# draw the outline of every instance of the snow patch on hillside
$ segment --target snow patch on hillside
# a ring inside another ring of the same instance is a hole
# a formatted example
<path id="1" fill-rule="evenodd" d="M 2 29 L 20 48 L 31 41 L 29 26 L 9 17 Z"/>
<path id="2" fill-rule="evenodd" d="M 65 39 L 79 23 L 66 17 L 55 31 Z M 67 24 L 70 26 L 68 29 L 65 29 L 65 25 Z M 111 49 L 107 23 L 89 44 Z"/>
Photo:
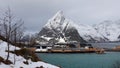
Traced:
<path id="1" fill-rule="evenodd" d="M 92 38 L 98 41 L 100 41 L 100 38 L 104 38 L 103 39 L 105 38 L 99 34 L 94 28 L 88 25 L 78 24 L 80 25 L 74 24 L 74 25 L 78 31 L 81 37 L 82 36 L 86 41 L 91 39 Z"/>
<path id="2" fill-rule="evenodd" d="M 98 32 L 102 35 L 109 39 L 109 41 L 118 41 L 119 39 L 118 38 L 120 34 L 120 21 L 112 22 L 114 21 L 105 21 L 101 23 L 95 25 L 94 27 L 96 30 Z"/>

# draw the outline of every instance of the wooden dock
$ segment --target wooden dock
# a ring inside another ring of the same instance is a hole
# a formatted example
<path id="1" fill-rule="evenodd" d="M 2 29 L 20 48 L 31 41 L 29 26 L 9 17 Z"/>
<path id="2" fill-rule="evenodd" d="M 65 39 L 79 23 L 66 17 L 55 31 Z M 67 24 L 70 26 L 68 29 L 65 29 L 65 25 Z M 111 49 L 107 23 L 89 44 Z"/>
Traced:
<path id="1" fill-rule="evenodd" d="M 36 51 L 36 53 L 95 53 L 100 54 L 104 53 L 104 50 L 98 49 L 92 48 L 94 49 L 81 49 L 83 50 L 77 49 L 53 49 L 46 51 Z"/>

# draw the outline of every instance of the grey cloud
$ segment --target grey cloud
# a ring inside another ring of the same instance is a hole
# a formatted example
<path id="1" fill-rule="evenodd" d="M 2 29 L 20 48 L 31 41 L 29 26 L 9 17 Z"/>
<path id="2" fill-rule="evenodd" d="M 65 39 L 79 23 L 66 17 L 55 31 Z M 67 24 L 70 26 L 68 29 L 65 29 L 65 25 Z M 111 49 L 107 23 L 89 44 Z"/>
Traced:
<path id="1" fill-rule="evenodd" d="M 72 20 L 77 23 L 85 24 L 89 24 L 90 25 L 95 24 L 101 22 L 105 20 L 115 20 L 120 19 L 120 6 L 119 8 L 120 4 L 119 5 L 120 1 L 120 0 L 0 0 L 0 6 L 1 6 L 0 8 L 7 8 L 5 7 L 10 6 L 17 17 L 21 18 L 25 21 L 25 25 L 28 31 L 37 31 L 39 32 L 40 30 L 50 17 L 51 18 L 57 11 L 62 10 L 63 10 L 63 11 L 66 17 Z"/>

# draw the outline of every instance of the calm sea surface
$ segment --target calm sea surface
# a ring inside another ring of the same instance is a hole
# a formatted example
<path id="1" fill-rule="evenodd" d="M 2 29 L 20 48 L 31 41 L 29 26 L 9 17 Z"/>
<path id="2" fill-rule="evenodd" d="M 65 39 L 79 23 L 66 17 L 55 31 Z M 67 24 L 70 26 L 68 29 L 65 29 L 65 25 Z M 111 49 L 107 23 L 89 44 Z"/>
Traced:
<path id="1" fill-rule="evenodd" d="M 82 53 L 74 53 L 76 54 L 70 53 L 63 53 L 65 54 L 61 53 L 59 54 L 57 53 L 37 53 L 37 54 L 40 58 L 41 59 L 44 61 L 54 65 L 61 66 L 63 68 L 113 68 L 113 65 L 118 61 L 120 61 L 120 52 L 106 52 L 106 54 L 102 54 L 88 53 L 80 54 Z M 110 45 L 105 43 L 104 45 L 100 44 L 96 44 L 99 45 L 104 46 L 105 44 L 105 47 L 113 47 L 117 45 L 119 45 L 119 43 L 115 45 L 116 44 L 112 44 Z M 97 46 L 94 44 L 93 44 L 93 45 Z"/>
<path id="2" fill-rule="evenodd" d="M 111 68 L 113 67 L 113 63 L 114 64 L 118 61 L 120 61 L 120 52 L 108 52 L 105 54 L 98 54 L 92 53 L 88 54 L 90 53 L 82 54 L 79 53 L 75 54 L 65 54 L 51 53 L 53 54 L 49 53 L 37 53 L 40 58 L 44 61 L 49 63 L 52 64 L 59 66 L 61 66 L 63 68 Z"/>

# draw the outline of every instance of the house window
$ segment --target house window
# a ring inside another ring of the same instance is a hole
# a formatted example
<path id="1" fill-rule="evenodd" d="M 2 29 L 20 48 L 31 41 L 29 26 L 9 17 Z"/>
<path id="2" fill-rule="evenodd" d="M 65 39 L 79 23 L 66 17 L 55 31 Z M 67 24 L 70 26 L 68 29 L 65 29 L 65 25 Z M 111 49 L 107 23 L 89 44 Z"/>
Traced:
<path id="1" fill-rule="evenodd" d="M 40 46 L 35 47 L 38 49 L 40 49 Z"/>
<path id="2" fill-rule="evenodd" d="M 43 50 L 44 49 L 48 48 L 46 46 L 42 46 Z"/>

